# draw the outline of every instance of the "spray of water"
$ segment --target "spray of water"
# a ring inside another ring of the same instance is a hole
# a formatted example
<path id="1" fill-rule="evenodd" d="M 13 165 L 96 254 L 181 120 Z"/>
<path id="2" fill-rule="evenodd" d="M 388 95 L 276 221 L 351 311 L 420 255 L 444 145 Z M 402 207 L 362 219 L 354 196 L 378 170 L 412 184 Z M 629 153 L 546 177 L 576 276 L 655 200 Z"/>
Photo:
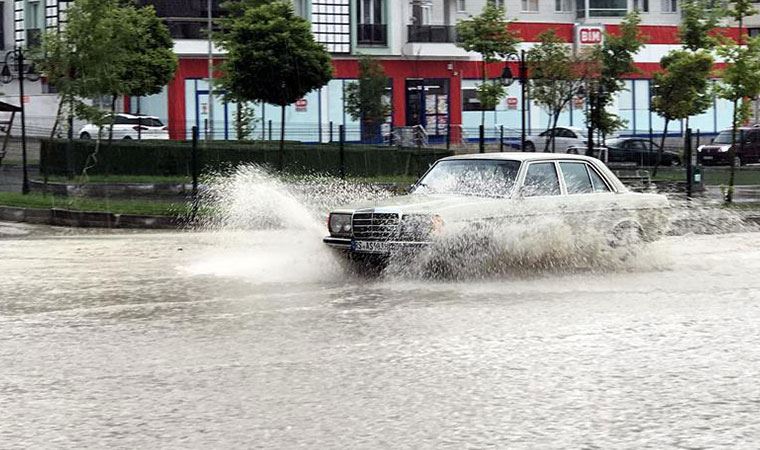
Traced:
<path id="1" fill-rule="evenodd" d="M 317 176 L 281 179 L 256 166 L 244 166 L 229 175 L 210 178 L 201 207 L 208 215 L 203 227 L 216 233 L 218 253 L 193 268 L 196 273 L 253 277 L 258 281 L 283 282 L 333 279 L 342 281 L 353 264 L 324 246 L 321 241 L 326 232 L 327 213 L 333 208 L 348 204 L 384 199 L 392 194 L 386 189 Z M 650 245 L 640 242 L 622 246 L 610 246 L 609 228 L 592 226 L 604 220 L 591 220 L 580 224 L 562 217 L 533 217 L 529 220 L 494 223 L 474 229 L 447 228 L 446 234 L 438 237 L 433 245 L 421 252 L 394 254 L 385 262 L 384 276 L 392 278 L 478 279 L 497 277 L 530 277 L 556 273 L 656 270 L 667 270 L 670 264 L 668 246 L 661 243 Z M 746 231 L 757 228 L 746 223 L 740 214 L 710 205 L 682 204 L 674 200 L 668 235 Z"/>

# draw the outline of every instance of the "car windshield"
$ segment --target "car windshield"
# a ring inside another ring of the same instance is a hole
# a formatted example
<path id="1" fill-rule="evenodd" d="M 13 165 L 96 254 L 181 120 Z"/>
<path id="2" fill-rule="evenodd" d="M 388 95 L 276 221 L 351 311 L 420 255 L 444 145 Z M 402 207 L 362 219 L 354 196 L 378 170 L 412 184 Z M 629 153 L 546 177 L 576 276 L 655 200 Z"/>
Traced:
<path id="1" fill-rule="evenodd" d="M 506 160 L 460 159 L 462 160 L 446 160 L 438 162 L 418 183 L 414 193 L 434 194 L 439 193 L 479 196 L 500 197 L 508 196 L 512 191 L 520 165 L 520 161 Z"/>
<path id="2" fill-rule="evenodd" d="M 607 147 L 621 147 L 624 141 L 623 139 L 608 139 L 604 142 Z"/>
<path id="3" fill-rule="evenodd" d="M 718 144 L 731 144 L 732 140 L 732 132 L 729 130 L 724 131 L 720 132 L 713 142 L 713 143 Z"/>

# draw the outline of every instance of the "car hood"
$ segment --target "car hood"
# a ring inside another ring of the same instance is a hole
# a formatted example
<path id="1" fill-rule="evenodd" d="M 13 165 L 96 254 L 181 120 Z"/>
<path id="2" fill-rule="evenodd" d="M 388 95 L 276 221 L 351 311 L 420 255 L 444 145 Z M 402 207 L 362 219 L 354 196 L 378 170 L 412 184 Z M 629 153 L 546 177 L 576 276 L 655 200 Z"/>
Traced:
<path id="1" fill-rule="evenodd" d="M 361 210 L 372 210 L 376 212 L 398 212 L 408 214 L 446 214 L 450 209 L 466 206 L 487 206 L 492 203 L 510 201 L 509 199 L 501 198 L 470 196 L 447 194 L 409 194 L 392 197 L 379 201 L 360 203 L 337 209 L 333 212 L 344 212 L 348 213 Z"/>

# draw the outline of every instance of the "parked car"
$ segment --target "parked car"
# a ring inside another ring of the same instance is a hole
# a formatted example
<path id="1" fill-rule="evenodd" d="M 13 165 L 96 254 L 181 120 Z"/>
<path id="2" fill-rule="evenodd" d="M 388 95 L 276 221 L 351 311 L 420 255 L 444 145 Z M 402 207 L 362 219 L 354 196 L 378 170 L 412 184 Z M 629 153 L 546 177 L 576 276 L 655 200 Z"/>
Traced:
<path id="1" fill-rule="evenodd" d="M 404 250 L 417 250 L 433 244 L 437 236 L 466 234 L 490 224 L 523 222 L 529 227 L 534 226 L 536 219 L 555 216 L 566 219 L 584 232 L 589 229 L 600 230 L 608 236 L 611 245 L 636 241 L 653 241 L 661 235 L 667 222 L 668 200 L 662 195 L 630 192 L 600 160 L 590 157 L 569 154 L 508 152 L 448 157 L 437 161 L 413 187 L 409 194 L 370 204 L 336 209 L 330 213 L 328 221 L 329 236 L 324 238 L 324 243 L 350 257 L 366 255 L 385 255 Z"/>
<path id="2" fill-rule="evenodd" d="M 568 127 L 558 127 L 544 131 L 537 135 L 531 135 L 526 138 L 525 151 L 529 152 L 540 151 L 544 151 L 547 141 L 549 141 L 551 136 L 554 135 L 554 149 L 556 153 L 566 153 L 570 147 L 585 147 L 587 144 L 587 136 L 585 131 L 580 128 Z M 548 149 L 551 151 L 551 142 Z"/>
<path id="3" fill-rule="evenodd" d="M 737 130 L 734 162 L 737 167 L 745 164 L 756 163 L 760 163 L 760 128 L 756 127 L 742 127 Z M 718 135 L 710 144 L 699 146 L 697 150 L 700 164 L 705 165 L 731 165 L 730 154 L 732 139 L 732 130 L 728 129 L 720 132 Z M 744 145 L 741 144 L 741 136 L 744 136 Z"/>
<path id="4" fill-rule="evenodd" d="M 114 118 L 113 135 L 113 139 L 136 139 L 169 140 L 169 135 L 168 129 L 158 117 L 154 116 L 117 113 Z M 97 125 L 91 124 L 86 124 L 79 132 L 80 139 L 92 139 L 97 137 L 98 133 L 98 129 Z M 108 127 L 104 126 L 102 132 L 103 137 L 108 137 Z M 105 123 L 109 123 L 108 116 Z"/>
<path id="5" fill-rule="evenodd" d="M 637 138 L 616 138 L 606 140 L 606 146 L 608 150 L 608 162 L 613 163 L 634 163 L 640 166 L 653 166 L 657 164 L 658 154 L 660 147 L 657 143 L 651 142 L 647 139 Z M 663 150 L 660 165 L 671 166 L 679 166 L 682 162 L 680 155 L 674 151 Z"/>

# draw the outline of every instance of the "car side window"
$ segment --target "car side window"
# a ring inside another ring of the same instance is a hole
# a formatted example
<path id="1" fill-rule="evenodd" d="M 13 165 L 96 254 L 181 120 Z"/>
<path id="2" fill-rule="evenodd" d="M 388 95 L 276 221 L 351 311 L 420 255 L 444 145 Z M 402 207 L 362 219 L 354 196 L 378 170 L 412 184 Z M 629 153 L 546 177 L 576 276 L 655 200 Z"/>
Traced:
<path id="1" fill-rule="evenodd" d="M 554 132 L 554 130 L 548 130 L 539 134 L 539 136 L 544 137 L 551 137 Z"/>
<path id="2" fill-rule="evenodd" d="M 114 124 L 117 125 L 124 125 L 129 124 L 129 120 L 126 118 L 117 115 L 114 119 Z"/>
<path id="3" fill-rule="evenodd" d="M 590 193 L 595 192 L 585 164 L 580 162 L 561 162 L 560 166 L 567 190 L 568 194 L 575 194 Z"/>
<path id="4" fill-rule="evenodd" d="M 588 166 L 588 170 L 593 186 L 593 191 L 597 193 L 602 193 L 611 191 L 609 187 L 603 179 L 598 173 L 594 167 Z"/>
<path id="5" fill-rule="evenodd" d="M 523 195 L 527 197 L 536 196 L 541 196 L 560 195 L 559 181 L 555 165 L 553 162 L 548 163 L 533 163 L 529 165 L 524 182 Z"/>

